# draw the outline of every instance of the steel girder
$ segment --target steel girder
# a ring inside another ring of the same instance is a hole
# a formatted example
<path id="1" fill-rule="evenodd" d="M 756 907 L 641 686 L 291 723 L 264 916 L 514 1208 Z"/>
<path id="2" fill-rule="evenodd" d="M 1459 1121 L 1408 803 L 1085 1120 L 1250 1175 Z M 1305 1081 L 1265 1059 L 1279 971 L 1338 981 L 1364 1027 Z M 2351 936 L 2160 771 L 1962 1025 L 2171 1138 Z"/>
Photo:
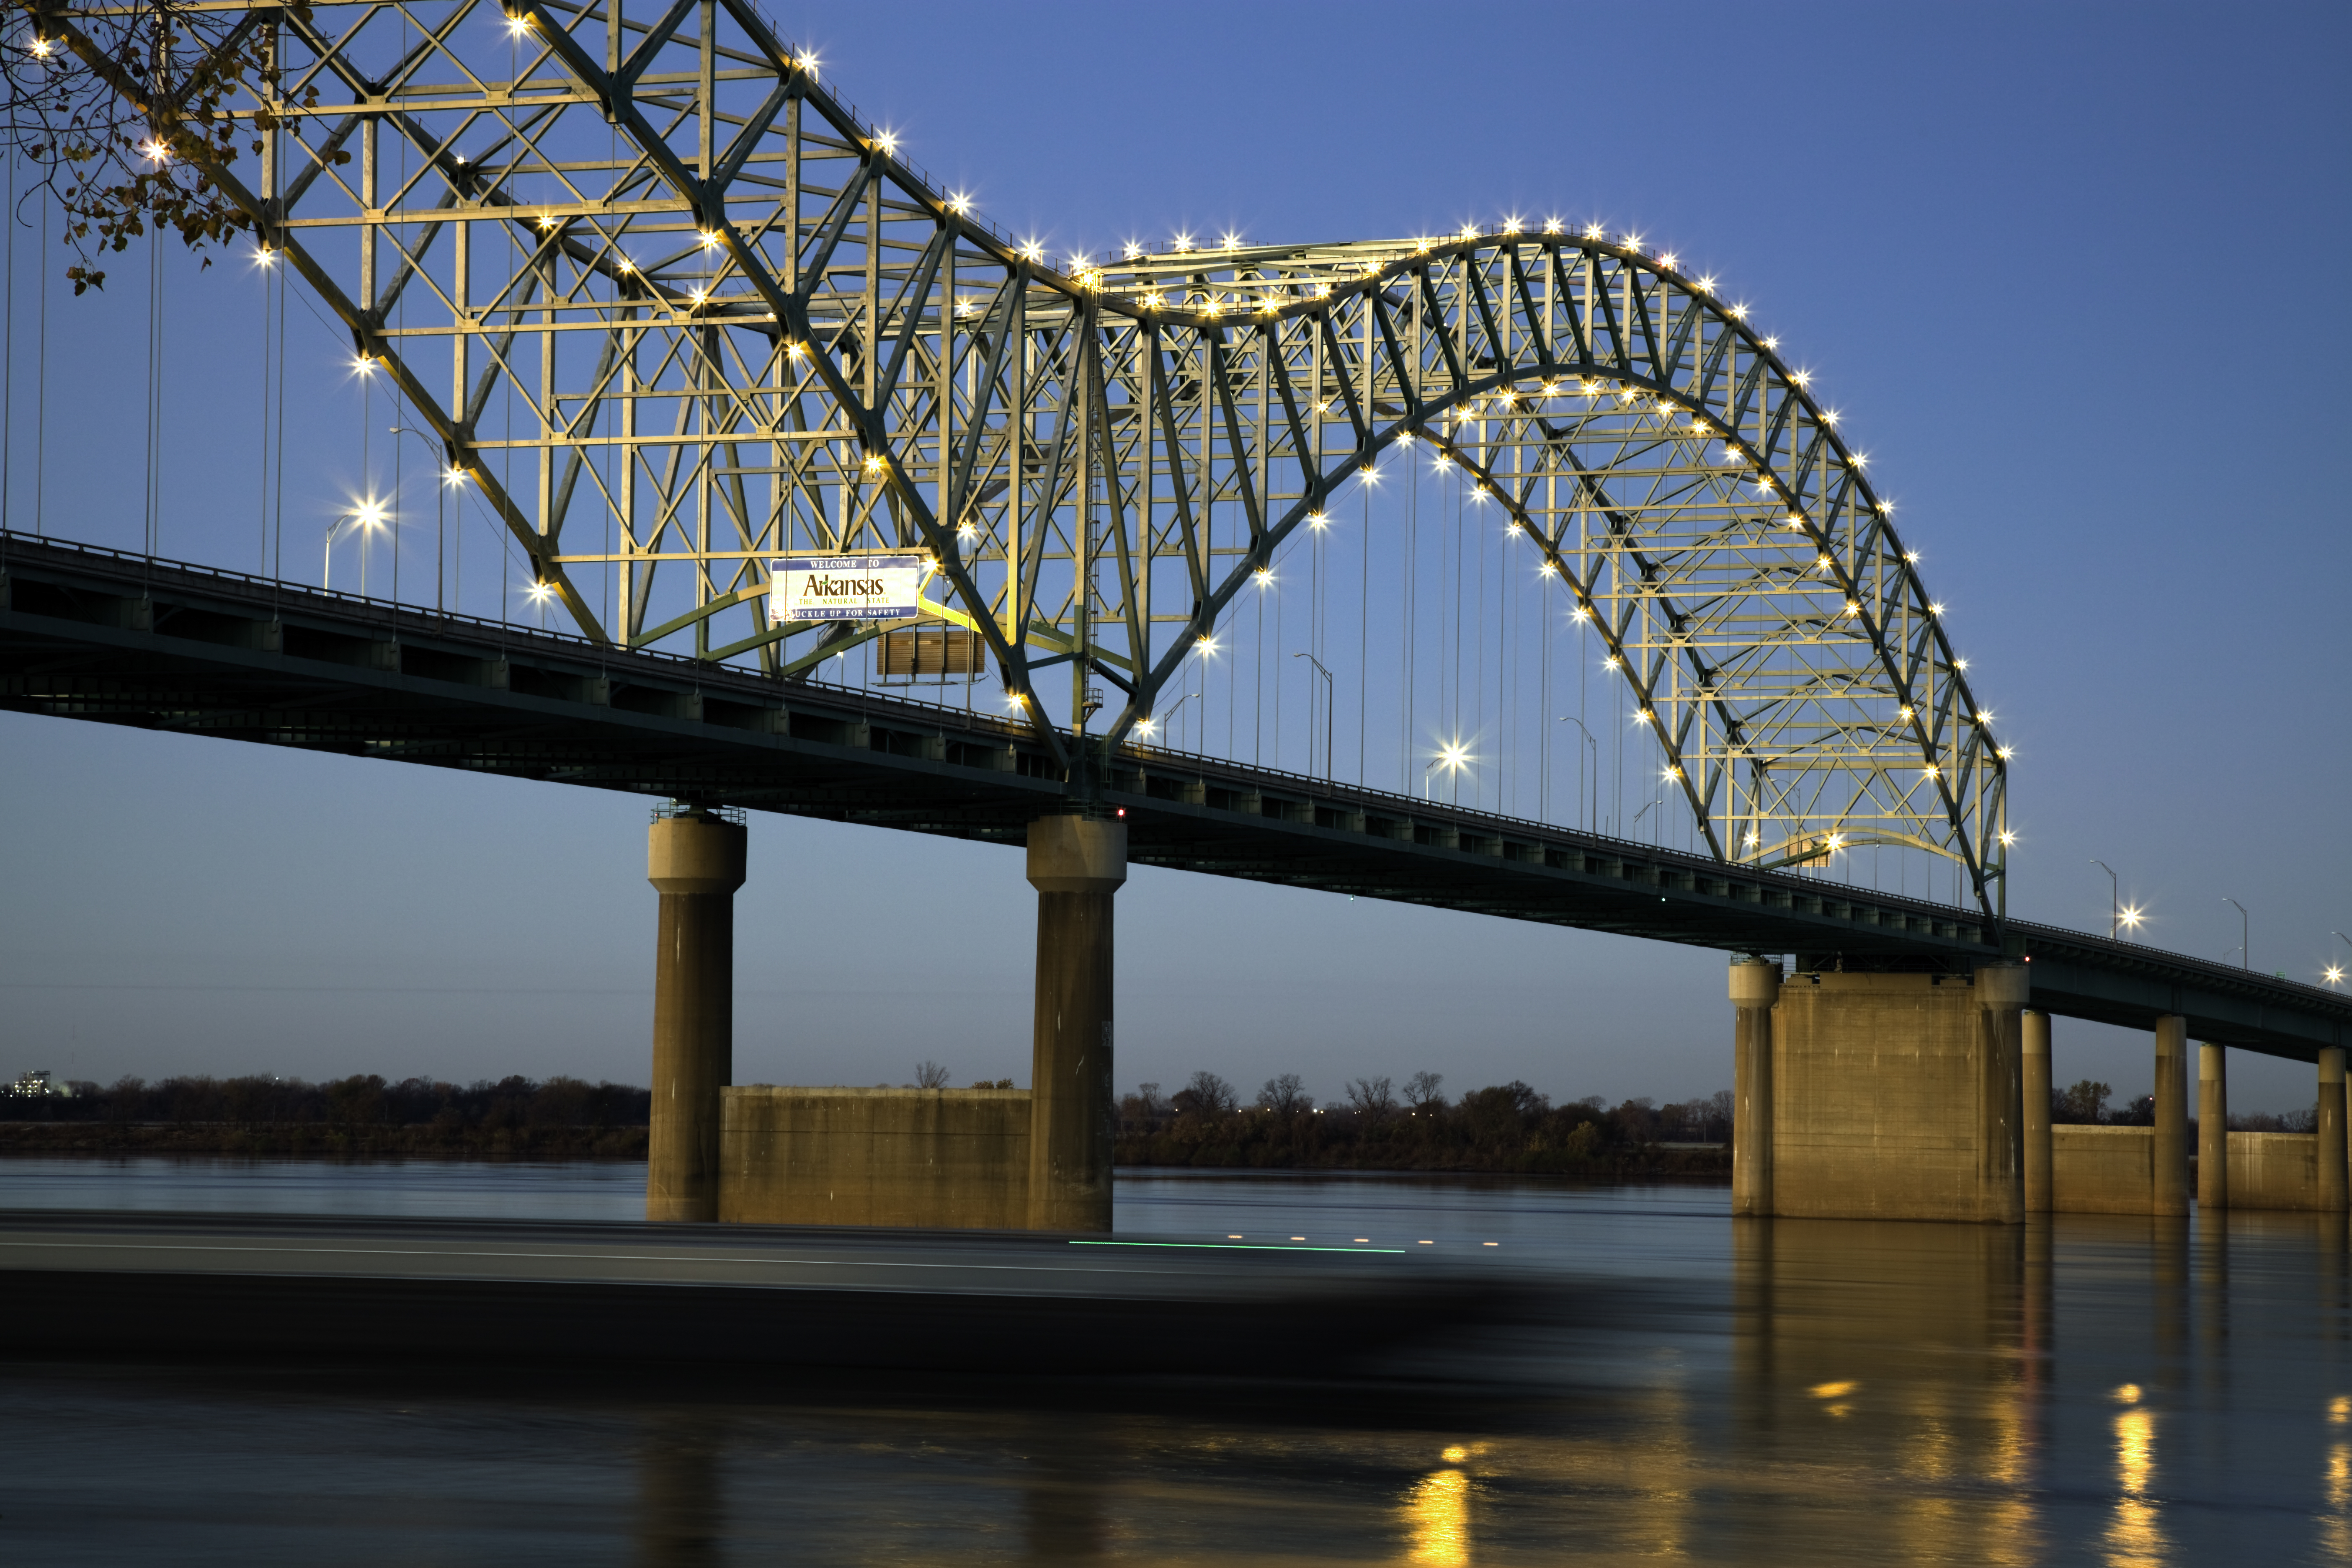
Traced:
<path id="1" fill-rule="evenodd" d="M 1706 844 L 1717 858 L 1765 867 L 1817 863 L 1842 848 L 1889 842 L 1953 858 L 1988 913 L 2004 905 L 2006 762 L 1883 501 L 1800 374 L 1709 287 L 1627 237 L 1516 225 L 1387 242 L 1177 250 L 1064 263 L 992 230 L 908 164 L 741 0 L 680 0 L 660 8 L 456 3 L 205 8 L 257 13 L 284 75 L 257 184 L 210 171 L 352 331 L 363 367 L 388 374 L 590 637 L 635 647 L 674 644 L 790 679 L 884 628 L 767 625 L 765 558 L 784 550 L 927 549 L 935 567 L 925 614 L 981 636 L 1043 742 L 1074 775 L 1150 717 L 1168 681 L 1258 572 L 1386 447 L 1419 444 L 1462 474 L 1601 637 Z M 169 91 L 116 79 L 151 117 L 168 114 Z M 600 617 L 583 584 L 600 574 L 615 607 Z M 1118 689 L 1091 736 L 1092 691 Z M 1068 664 L 1066 696 L 1038 678 Z"/>

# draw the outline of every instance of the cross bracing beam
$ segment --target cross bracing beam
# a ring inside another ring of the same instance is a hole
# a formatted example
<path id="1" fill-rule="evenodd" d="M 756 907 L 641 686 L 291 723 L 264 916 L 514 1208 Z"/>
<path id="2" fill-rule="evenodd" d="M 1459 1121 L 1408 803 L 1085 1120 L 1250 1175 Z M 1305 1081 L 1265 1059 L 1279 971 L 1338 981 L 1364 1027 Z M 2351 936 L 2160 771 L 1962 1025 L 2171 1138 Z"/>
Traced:
<path id="1" fill-rule="evenodd" d="M 0 709 L 482 773 L 1014 845 L 1034 817 L 1069 804 L 1064 764 L 1026 723 L 826 684 L 785 685 L 753 669 L 421 610 L 110 551 L 0 535 Z M 2026 959 L 2038 1008 L 2138 1028 L 2179 1015 L 2196 1038 L 2301 1059 L 2352 1041 L 2352 997 L 2202 960 L 1864 889 L 1129 742 L 1106 752 L 1098 804 L 1128 822 L 1131 858 L 1144 864 L 1738 952 L 1797 953 L 1810 967 L 1904 965 L 1961 973 L 1987 962 Z"/>
<path id="2" fill-rule="evenodd" d="M 1046 754 L 1083 787 L 1087 759 L 1141 733 L 1189 654 L 1217 632 L 1255 575 L 1389 447 L 1413 445 L 1466 479 L 1486 512 L 1532 542 L 1543 574 L 1601 638 L 1704 846 L 1730 864 L 1799 865 L 1868 843 L 1909 846 L 1956 861 L 1983 914 L 2005 908 L 2007 761 L 1862 458 L 1777 349 L 1702 279 L 1621 236 L 1511 225 L 1444 237 L 1054 259 L 989 227 L 900 156 L 741 0 L 645 5 L 451 3 L 250 7 L 287 74 L 257 184 L 214 172 L 447 448 L 592 641 L 672 648 L 794 679 L 845 644 L 840 630 L 766 619 L 767 561 L 788 551 L 925 550 L 934 568 L 922 616 L 976 632 Z M 614 582 L 617 625 L 601 626 L 583 582 Z M 170 97 L 123 76 L 118 89 L 159 115 Z M 59 36 L 91 55 L 64 13 Z M 1091 719 L 1087 693 L 1117 694 Z"/>

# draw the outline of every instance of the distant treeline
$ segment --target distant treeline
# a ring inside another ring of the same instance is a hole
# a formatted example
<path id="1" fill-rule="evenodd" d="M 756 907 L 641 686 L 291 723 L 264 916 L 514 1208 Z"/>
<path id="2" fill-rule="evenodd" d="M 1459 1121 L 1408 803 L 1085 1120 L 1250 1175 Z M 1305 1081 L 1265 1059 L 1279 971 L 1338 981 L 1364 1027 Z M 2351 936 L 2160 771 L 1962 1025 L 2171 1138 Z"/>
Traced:
<path id="1" fill-rule="evenodd" d="M 14 1093 L 0 1102 L 0 1151 L 439 1155 L 533 1158 L 644 1157 L 651 1093 L 644 1088 L 558 1077 L 538 1081 L 517 1076 L 463 1086 L 418 1077 L 394 1082 L 377 1075 L 358 1075 L 323 1082 L 267 1077 L 173 1077 L 152 1083 L 129 1076 L 109 1086 L 78 1080 L 43 1094 Z"/>
<path id="2" fill-rule="evenodd" d="M 2113 1091 L 2106 1083 L 2085 1079 L 2067 1088 L 2052 1090 L 2052 1122 L 2058 1124 L 2131 1126 L 2154 1126 L 2155 1116 L 2154 1096 L 2142 1096 L 2112 1110 L 2106 1103 Z M 2226 1120 L 2230 1131 L 2310 1133 L 2315 1130 L 2316 1105 L 2309 1109 L 2277 1114 L 2263 1112 L 2231 1113 Z M 2196 1121 L 2191 1105 L 2189 1121 Z"/>
<path id="3" fill-rule="evenodd" d="M 1116 1157 L 1120 1165 L 1545 1173 L 1605 1177 L 1663 1175 L 1720 1176 L 1729 1173 L 1732 1098 L 1728 1091 L 1663 1108 L 1645 1097 L 1610 1107 L 1598 1096 L 1559 1105 L 1519 1081 L 1471 1090 L 1452 1101 L 1443 1091 L 1443 1075 L 1419 1072 L 1398 1091 L 1388 1078 L 1357 1079 L 1340 1102 L 1318 1107 L 1295 1074 L 1270 1079 L 1249 1104 L 1216 1073 L 1196 1072 L 1183 1089 L 1163 1097 L 1159 1084 L 1146 1083 L 1122 1100 Z"/>

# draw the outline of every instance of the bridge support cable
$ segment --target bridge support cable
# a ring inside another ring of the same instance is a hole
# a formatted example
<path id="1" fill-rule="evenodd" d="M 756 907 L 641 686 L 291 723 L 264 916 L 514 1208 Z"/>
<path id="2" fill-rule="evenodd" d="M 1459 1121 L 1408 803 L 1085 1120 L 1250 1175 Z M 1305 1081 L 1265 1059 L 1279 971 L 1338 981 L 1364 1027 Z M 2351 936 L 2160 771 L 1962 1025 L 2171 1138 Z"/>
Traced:
<path id="1" fill-rule="evenodd" d="M 1199 687 L 1192 732 L 1251 740 L 1299 679 L 1293 711 L 1341 700 L 1286 667 L 1280 563 L 1303 530 L 1320 535 L 1352 483 L 1365 489 L 1359 549 L 1402 532 L 1402 581 L 1364 580 L 1364 619 L 1399 627 L 1401 658 L 1359 635 L 1359 756 L 1370 721 L 1397 727 L 1409 792 L 1438 746 L 1418 732 L 1414 500 L 1372 493 L 1384 454 L 1445 465 L 1463 486 L 1454 529 L 1480 528 L 1479 622 L 1472 696 L 1496 729 L 1471 792 L 1519 810 L 1559 716 L 1523 717 L 1527 631 L 1519 578 L 1538 576 L 1597 647 L 1659 769 L 1659 807 L 1718 860 L 1853 874 L 1853 850 L 1877 845 L 1955 864 L 1969 902 L 1998 915 L 2006 881 L 2006 761 L 1886 504 L 1809 382 L 1715 285 L 1631 236 L 1510 220 L 1451 235 L 1324 246 L 1226 244 L 1065 255 L 995 230 L 908 161 L 894 134 L 860 118 L 745 0 L 626 5 L 447 3 L 316 6 L 307 21 L 268 6 L 290 81 L 319 86 L 319 101 L 237 105 L 282 118 L 262 191 L 212 170 L 436 436 L 583 635 L 752 666 L 782 680 L 849 679 L 866 645 L 923 626 L 973 639 L 1035 740 L 1078 790 L 1112 752 L 1162 743 L 1156 727 Z M 781 559 L 912 553 L 928 574 L 913 616 L 854 624 L 772 618 L 771 571 Z M 1326 544 L 1300 563 L 1311 647 L 1330 653 Z M 390 137 L 413 156 L 401 178 L 349 177 L 333 157 Z M 1276 723 L 1274 761 L 1336 746 Z M 618 631 L 609 635 L 578 583 L 603 575 Z M 151 113 L 169 103 L 117 70 L 107 79 Z M 1402 683 L 1387 713 L 1368 694 L 1376 663 Z M 1245 674 L 1258 675 L 1264 713 L 1234 712 Z"/>

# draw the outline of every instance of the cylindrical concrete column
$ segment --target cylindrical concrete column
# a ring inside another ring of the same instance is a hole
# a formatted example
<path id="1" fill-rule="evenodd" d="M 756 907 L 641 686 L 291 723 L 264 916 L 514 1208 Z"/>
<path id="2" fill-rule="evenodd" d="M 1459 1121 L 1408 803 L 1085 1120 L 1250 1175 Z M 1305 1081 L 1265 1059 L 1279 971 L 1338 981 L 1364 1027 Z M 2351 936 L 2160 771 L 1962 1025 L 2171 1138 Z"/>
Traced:
<path id="1" fill-rule="evenodd" d="M 1109 1232 L 1111 1228 L 1113 1151 L 1116 1125 L 1113 1069 L 1114 896 L 1126 879 L 1126 825 L 1066 816 L 1038 819 L 1029 827 L 1027 876 L 1038 893 L 1028 1225 L 1031 1229 Z"/>
<path id="2" fill-rule="evenodd" d="M 1778 997 L 1782 973 L 1777 963 L 1744 956 L 1729 964 L 1729 997 L 1736 1010 L 1733 1150 L 1733 1214 L 1766 1216 L 1773 1213 L 1773 1113 L 1772 1010 Z"/>
<path id="3" fill-rule="evenodd" d="M 648 837 L 648 877 L 660 892 L 646 1216 L 653 1221 L 716 1221 L 719 1212 L 721 1089 L 731 1081 L 732 1006 L 732 896 L 745 879 L 747 832 L 742 825 L 698 813 L 656 818 Z"/>
<path id="4" fill-rule="evenodd" d="M 2027 1009 L 2020 1016 L 2022 1119 L 2022 1157 L 2024 1207 L 2028 1214 L 2048 1214 L 2053 1208 L 2053 1168 L 2051 1016 L 2047 1013 Z"/>
<path id="5" fill-rule="evenodd" d="M 1979 1215 L 1987 1222 L 2016 1224 L 2025 1213 L 2024 1185 L 2021 1013 L 2031 997 L 2030 972 L 2024 964 L 1989 964 L 1979 967 L 1972 977 L 1979 1020 Z"/>
<path id="6" fill-rule="evenodd" d="M 2200 1042 L 2198 1051 L 2198 1094 L 2199 1125 L 2197 1200 L 2200 1211 L 2218 1211 L 2229 1207 L 2226 1065 L 2226 1047 Z"/>
<path id="7" fill-rule="evenodd" d="M 2341 1212 L 2347 1208 L 2347 1135 L 2346 1129 L 2346 1058 L 2343 1047 L 2322 1047 L 2317 1056 L 2316 1154 L 2319 1205 L 2324 1211 Z"/>
<path id="8" fill-rule="evenodd" d="M 2153 1167 L 2150 1213 L 2159 1215 L 2186 1215 L 2189 1210 L 2187 1127 L 2188 1090 L 2188 1045 L 2185 1019 L 2176 1015 L 2158 1017 L 2155 1030 Z"/>

